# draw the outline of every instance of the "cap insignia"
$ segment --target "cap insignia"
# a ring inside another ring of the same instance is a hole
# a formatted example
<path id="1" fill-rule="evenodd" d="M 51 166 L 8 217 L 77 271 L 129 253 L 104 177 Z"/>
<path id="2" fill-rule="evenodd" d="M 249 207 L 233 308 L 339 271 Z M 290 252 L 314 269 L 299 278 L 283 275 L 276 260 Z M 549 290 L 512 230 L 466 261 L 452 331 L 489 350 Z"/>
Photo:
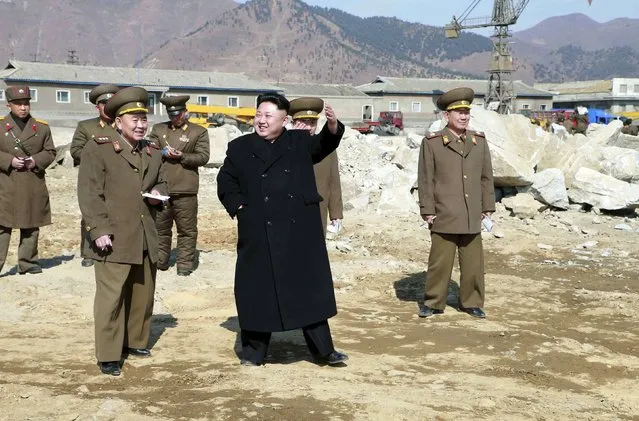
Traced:
<path id="1" fill-rule="evenodd" d="M 137 102 L 136 105 L 138 107 L 143 107 L 143 104 L 141 102 Z"/>
<path id="2" fill-rule="evenodd" d="M 19 88 L 18 93 L 23 94 L 25 92 L 24 89 L 20 89 Z"/>

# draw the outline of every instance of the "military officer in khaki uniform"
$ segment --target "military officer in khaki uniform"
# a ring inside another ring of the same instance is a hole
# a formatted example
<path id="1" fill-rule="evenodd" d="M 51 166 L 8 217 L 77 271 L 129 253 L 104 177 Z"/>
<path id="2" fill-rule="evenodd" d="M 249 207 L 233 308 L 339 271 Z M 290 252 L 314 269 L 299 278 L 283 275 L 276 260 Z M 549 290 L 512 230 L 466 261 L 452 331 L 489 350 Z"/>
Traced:
<path id="1" fill-rule="evenodd" d="M 12 86 L 5 90 L 7 103 L 10 113 L 0 121 L 0 182 L 0 272 L 4 265 L 8 251 L 12 228 L 20 229 L 20 240 L 18 252 L 18 273 L 23 274 L 27 273 L 36 274 L 42 272 L 38 259 L 38 247 L 39 227 L 51 224 L 49 196 L 45 180 L 45 170 L 55 159 L 56 152 L 49 127 L 46 122 L 32 118 L 30 111 L 30 91 L 28 86 Z"/>
<path id="2" fill-rule="evenodd" d="M 174 220 L 177 228 L 177 253 L 176 262 L 178 276 L 189 276 L 195 268 L 196 261 L 197 227 L 199 177 L 198 168 L 206 164 L 209 159 L 210 144 L 208 131 L 199 125 L 187 123 L 186 104 L 190 97 L 189 95 L 162 97 L 159 101 L 165 105 L 170 121 L 153 125 L 149 138 L 160 145 L 167 170 L 167 179 L 170 198 L 163 211 L 158 214 L 156 223 L 159 237 L 159 256 L 158 269 L 168 270 L 172 239 L 172 229 Z"/>
<path id="3" fill-rule="evenodd" d="M 419 317 L 426 317 L 443 313 L 446 305 L 448 282 L 451 276 L 455 255 L 458 251 L 460 268 L 460 295 L 459 309 L 475 317 L 484 318 L 485 314 L 482 308 L 484 304 L 484 262 L 481 233 L 482 218 L 490 218 L 495 208 L 495 203 L 491 156 L 484 134 L 467 129 L 470 118 L 470 106 L 475 94 L 471 88 L 456 88 L 440 96 L 436 104 L 443 112 L 448 125 L 441 131 L 428 134 L 422 142 L 418 164 L 418 188 L 421 216 L 429 225 L 431 233 L 431 248 L 429 258 L 424 303 L 420 307 Z"/>
<path id="4" fill-rule="evenodd" d="M 87 142 L 82 152 L 78 186 L 78 200 L 92 245 L 86 251 L 86 256 L 94 260 L 96 291 L 94 306 L 96 353 L 101 372 L 111 375 L 119 375 L 121 355 L 149 356 L 148 342 L 151 328 L 158 250 L 158 237 L 154 219 L 157 210 L 161 208 L 161 198 L 146 197 L 142 194 L 167 195 L 161 153 L 158 146 L 146 140 L 148 92 L 142 88 L 130 87 L 118 91 L 106 104 L 105 113 L 114 120 L 121 137 L 96 137 Z"/>
<path id="5" fill-rule="evenodd" d="M 337 152 L 334 151 L 321 161 L 313 166 L 318 193 L 323 199 L 320 203 L 320 213 L 325 235 L 326 235 L 328 218 L 330 214 L 331 226 L 336 230 L 340 230 L 343 217 L 343 204 Z M 324 107 L 323 99 L 311 97 L 303 97 L 291 100 L 289 113 L 293 119 L 293 128 L 298 129 L 309 130 L 311 134 L 315 134 L 317 127 L 319 116 Z"/>
<path id="6" fill-rule="evenodd" d="M 96 87 L 90 91 L 89 96 L 90 103 L 94 104 L 99 115 L 97 117 L 79 122 L 73 136 L 70 148 L 70 152 L 74 160 L 74 165 L 79 165 L 81 158 L 81 154 L 82 150 L 88 141 L 96 138 L 101 138 L 106 139 L 110 138 L 119 139 L 119 135 L 115 128 L 115 121 L 105 114 L 104 109 L 106 102 L 120 89 L 117 85 L 105 84 Z M 86 257 L 84 251 L 89 246 L 90 240 L 86 235 L 85 224 L 81 221 L 81 237 L 80 247 L 83 258 L 81 264 L 85 267 L 93 265 L 93 260 Z"/>

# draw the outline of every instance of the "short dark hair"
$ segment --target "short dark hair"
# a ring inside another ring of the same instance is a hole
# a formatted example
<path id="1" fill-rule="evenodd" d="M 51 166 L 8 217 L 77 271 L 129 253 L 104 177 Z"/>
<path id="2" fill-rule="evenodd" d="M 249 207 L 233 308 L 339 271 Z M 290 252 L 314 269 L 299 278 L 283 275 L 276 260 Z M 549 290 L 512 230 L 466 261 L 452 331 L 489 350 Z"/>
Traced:
<path id="1" fill-rule="evenodd" d="M 257 108 L 264 102 L 269 102 L 274 104 L 280 110 L 284 110 L 288 113 L 290 109 L 290 103 L 288 99 L 284 96 L 276 92 L 267 92 L 260 94 L 257 98 Z"/>

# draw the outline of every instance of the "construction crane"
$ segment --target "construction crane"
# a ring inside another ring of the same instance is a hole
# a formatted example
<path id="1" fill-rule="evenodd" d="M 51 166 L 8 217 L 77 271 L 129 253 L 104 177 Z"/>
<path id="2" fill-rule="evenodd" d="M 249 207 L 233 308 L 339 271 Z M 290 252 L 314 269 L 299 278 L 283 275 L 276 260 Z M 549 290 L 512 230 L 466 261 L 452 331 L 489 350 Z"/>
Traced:
<path id="1" fill-rule="evenodd" d="M 515 97 L 514 84 L 512 79 L 513 61 L 510 51 L 508 39 L 511 35 L 509 31 L 509 26 L 515 24 L 530 0 L 494 0 L 492 16 L 480 18 L 468 18 L 481 0 L 473 0 L 459 18 L 453 17 L 452 22 L 444 27 L 446 38 L 458 38 L 461 30 L 491 27 L 495 28 L 492 38 L 493 42 L 493 49 L 489 71 L 488 88 L 484 100 L 484 107 L 489 108 L 496 104 L 496 110 L 503 115 L 513 112 L 512 105 Z"/>

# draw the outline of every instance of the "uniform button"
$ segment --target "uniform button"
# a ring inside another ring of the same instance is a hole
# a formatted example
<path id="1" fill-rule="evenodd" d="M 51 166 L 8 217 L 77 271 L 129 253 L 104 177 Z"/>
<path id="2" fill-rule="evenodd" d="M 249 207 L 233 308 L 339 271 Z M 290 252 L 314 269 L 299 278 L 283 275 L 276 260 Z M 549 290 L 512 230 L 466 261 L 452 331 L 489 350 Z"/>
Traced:
<path id="1" fill-rule="evenodd" d="M 267 221 L 267 226 L 272 226 L 272 222 L 271 221 Z"/>
<path id="2" fill-rule="evenodd" d="M 136 172 L 138 172 L 140 171 L 136 168 L 135 167 L 134 172 L 138 173 Z"/>
<path id="3" fill-rule="evenodd" d="M 260 176 L 263 178 L 267 178 L 268 174 L 265 173 Z"/>
<path id="4" fill-rule="evenodd" d="M 294 195 L 289 193 L 288 196 L 291 200 L 292 199 L 294 198 Z"/>
<path id="5" fill-rule="evenodd" d="M 144 217 L 144 215 L 142 213 L 141 216 L 142 220 Z"/>
<path id="6" fill-rule="evenodd" d="M 269 201 L 269 197 L 267 196 L 264 197 L 264 202 L 268 202 Z"/>
<path id="7" fill-rule="evenodd" d="M 465 193 L 465 197 L 468 197 L 470 195 L 466 194 Z"/>
<path id="8" fill-rule="evenodd" d="M 462 155 L 464 152 L 464 150 L 461 150 Z"/>
<path id="9" fill-rule="evenodd" d="M 291 219 L 291 223 L 295 224 L 296 222 L 296 220 L 295 219 Z"/>
<path id="10" fill-rule="evenodd" d="M 287 174 L 289 174 L 291 172 L 290 169 L 286 169 L 283 171 Z"/>
<path id="11" fill-rule="evenodd" d="M 466 179 L 467 179 L 467 175 L 463 175 L 463 178 Z"/>
<path id="12" fill-rule="evenodd" d="M 19 150 L 18 149 L 17 145 L 16 147 L 14 147 L 15 150 Z"/>

